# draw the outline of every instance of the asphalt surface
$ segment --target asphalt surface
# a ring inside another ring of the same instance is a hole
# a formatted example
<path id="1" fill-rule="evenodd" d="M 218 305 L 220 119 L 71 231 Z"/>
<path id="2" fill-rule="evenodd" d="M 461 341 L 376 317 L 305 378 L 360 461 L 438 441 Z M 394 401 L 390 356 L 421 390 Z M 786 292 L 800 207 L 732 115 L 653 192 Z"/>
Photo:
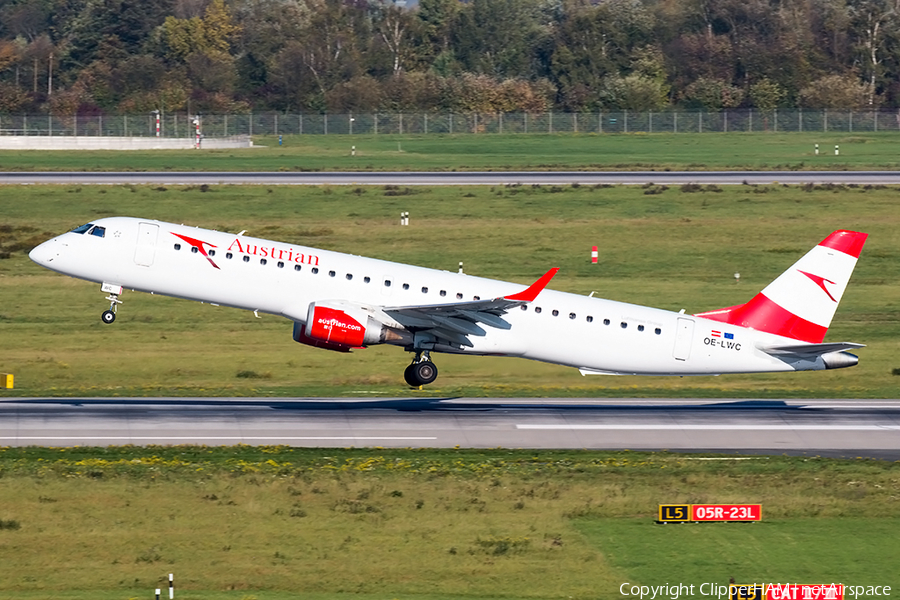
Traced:
<path id="1" fill-rule="evenodd" d="M 173 185 L 227 184 L 296 185 L 521 185 L 617 184 L 640 185 L 648 183 L 671 185 L 690 183 L 726 185 L 782 183 L 787 184 L 823 183 L 868 185 L 879 184 L 900 184 L 900 171 L 594 171 L 520 171 L 474 172 L 0 172 L 0 184 L 106 184 L 115 185 L 136 184 Z"/>
<path id="2" fill-rule="evenodd" d="M 433 399 L 191 398 L 12 398 L 0 401 L 0 446 L 148 445 L 153 444 L 259 445 L 278 444 L 309 447 L 364 447 L 567 448 L 657 450 L 751 454 L 787 454 L 900 459 L 900 400 L 782 400 L 486 399 L 458 398 Z"/>

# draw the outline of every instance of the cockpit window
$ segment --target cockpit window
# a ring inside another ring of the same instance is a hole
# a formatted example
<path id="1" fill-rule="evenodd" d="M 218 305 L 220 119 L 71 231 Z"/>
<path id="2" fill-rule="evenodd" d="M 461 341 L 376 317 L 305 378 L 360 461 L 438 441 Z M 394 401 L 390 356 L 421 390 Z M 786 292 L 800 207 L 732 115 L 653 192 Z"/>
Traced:
<path id="1" fill-rule="evenodd" d="M 103 238 L 105 235 L 105 227 L 99 226 L 93 226 L 88 233 L 91 235 Z"/>
<path id="2" fill-rule="evenodd" d="M 91 223 L 87 223 L 72 230 L 72 233 L 75 233 L 82 234 L 89 230 L 94 225 Z"/>

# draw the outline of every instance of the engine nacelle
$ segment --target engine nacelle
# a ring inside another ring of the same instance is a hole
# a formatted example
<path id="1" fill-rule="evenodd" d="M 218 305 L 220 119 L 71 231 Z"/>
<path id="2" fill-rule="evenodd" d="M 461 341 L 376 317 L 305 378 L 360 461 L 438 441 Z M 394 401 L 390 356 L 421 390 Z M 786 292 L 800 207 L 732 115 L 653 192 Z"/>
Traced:
<path id="1" fill-rule="evenodd" d="M 412 336 L 407 332 L 397 330 L 386 326 L 374 317 L 371 310 L 359 305 L 342 302 L 310 303 L 305 325 L 295 322 L 293 338 L 298 342 L 322 348 L 346 352 L 352 349 L 380 343 L 405 343 Z"/>

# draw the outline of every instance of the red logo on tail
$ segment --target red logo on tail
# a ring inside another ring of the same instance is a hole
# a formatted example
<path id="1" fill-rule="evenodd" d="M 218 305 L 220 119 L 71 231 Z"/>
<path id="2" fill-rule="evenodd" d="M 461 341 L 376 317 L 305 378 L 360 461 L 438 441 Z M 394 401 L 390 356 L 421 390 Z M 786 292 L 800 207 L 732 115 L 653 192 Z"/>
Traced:
<path id="1" fill-rule="evenodd" d="M 825 285 L 826 282 L 833 285 L 836 283 L 824 278 L 798 269 L 798 271 L 808 277 L 822 289 L 834 303 L 838 302 L 826 288 Z"/>
<path id="2" fill-rule="evenodd" d="M 206 242 L 183 235 L 172 232 L 172 234 L 181 239 L 195 248 L 209 261 L 211 265 L 217 269 L 221 269 L 218 266 L 207 253 L 203 245 L 209 246 L 211 248 L 215 248 L 216 246 Z"/>

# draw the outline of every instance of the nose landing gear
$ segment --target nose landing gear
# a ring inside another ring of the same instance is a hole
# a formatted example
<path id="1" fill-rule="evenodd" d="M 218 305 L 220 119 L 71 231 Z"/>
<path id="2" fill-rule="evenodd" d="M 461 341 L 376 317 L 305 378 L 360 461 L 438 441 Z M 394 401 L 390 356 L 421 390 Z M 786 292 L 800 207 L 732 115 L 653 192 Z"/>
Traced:
<path id="1" fill-rule="evenodd" d="M 110 293 L 106 298 L 106 300 L 110 301 L 110 308 L 102 313 L 101 318 L 102 322 L 106 324 L 111 324 L 116 320 L 117 305 L 122 303 L 122 301 L 118 299 L 123 290 L 122 286 L 103 283 L 101 287 L 101 291 Z"/>
<path id="2" fill-rule="evenodd" d="M 436 380 L 438 373 L 436 365 L 432 362 L 428 351 L 418 351 L 412 363 L 406 369 L 404 373 L 404 380 L 412 387 L 418 387 L 429 384 Z"/>

